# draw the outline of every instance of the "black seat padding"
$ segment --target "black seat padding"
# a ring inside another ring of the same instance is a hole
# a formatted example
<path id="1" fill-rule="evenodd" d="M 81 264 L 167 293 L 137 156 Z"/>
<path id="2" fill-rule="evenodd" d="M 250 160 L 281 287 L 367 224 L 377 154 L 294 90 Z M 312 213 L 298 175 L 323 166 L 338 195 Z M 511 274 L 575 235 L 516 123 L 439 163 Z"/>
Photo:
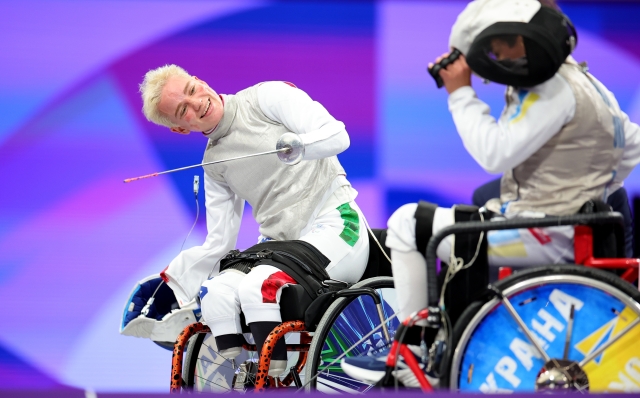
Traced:
<path id="1" fill-rule="evenodd" d="M 377 244 L 370 235 L 369 238 L 369 259 L 365 271 L 360 280 L 363 280 L 379 276 L 392 276 L 391 264 L 384 255 Z M 387 229 L 371 229 L 374 235 L 383 248 L 389 258 L 391 257 L 390 250 L 385 244 L 387 233 Z"/>
<path id="2" fill-rule="evenodd" d="M 281 301 L 281 311 L 282 321 L 300 320 L 304 319 L 305 312 L 313 300 L 305 291 L 301 285 L 290 285 L 282 290 Z"/>

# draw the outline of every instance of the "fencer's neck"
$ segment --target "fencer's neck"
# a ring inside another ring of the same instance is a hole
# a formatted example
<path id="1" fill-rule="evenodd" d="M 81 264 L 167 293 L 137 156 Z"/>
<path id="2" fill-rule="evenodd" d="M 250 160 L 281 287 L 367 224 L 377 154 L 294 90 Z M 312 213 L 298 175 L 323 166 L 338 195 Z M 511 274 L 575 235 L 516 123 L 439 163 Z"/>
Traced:
<path id="1" fill-rule="evenodd" d="M 205 137 L 209 135 L 213 132 L 215 131 L 219 124 L 219 121 L 214 127 L 206 131 L 203 131 L 202 133 Z M 220 94 L 219 97 L 221 101 L 223 109 L 223 115 L 224 113 L 224 99 Z"/>

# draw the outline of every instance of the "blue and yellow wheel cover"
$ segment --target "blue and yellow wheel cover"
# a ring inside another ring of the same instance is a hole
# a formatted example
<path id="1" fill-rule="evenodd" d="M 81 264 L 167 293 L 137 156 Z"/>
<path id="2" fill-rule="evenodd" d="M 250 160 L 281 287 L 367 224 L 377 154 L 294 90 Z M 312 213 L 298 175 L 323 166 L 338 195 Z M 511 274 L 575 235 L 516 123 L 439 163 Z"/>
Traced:
<path id="1" fill-rule="evenodd" d="M 573 330 L 570 340 L 568 359 L 578 362 L 613 338 L 638 317 L 638 307 L 629 302 L 625 303 L 614 295 L 594 287 L 573 283 L 556 283 L 536 286 L 509 296 L 510 301 L 531 332 L 551 358 L 562 359 L 567 335 L 570 309 L 573 304 L 575 311 Z M 534 391 L 537 375 L 544 365 L 544 361 L 502 304 L 494 308 L 480 321 L 470 337 L 463 354 L 457 380 L 459 390 L 467 392 L 486 392 Z M 589 391 L 594 392 L 621 392 L 640 391 L 640 325 L 637 325 L 583 368 L 589 379 Z"/>

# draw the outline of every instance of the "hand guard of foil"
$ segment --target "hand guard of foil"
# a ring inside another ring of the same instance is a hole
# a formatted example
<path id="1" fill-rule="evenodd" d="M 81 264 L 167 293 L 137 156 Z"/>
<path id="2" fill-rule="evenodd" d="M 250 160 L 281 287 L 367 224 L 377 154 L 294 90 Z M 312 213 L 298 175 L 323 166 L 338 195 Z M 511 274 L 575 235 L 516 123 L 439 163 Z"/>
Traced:
<path id="1" fill-rule="evenodd" d="M 143 279 L 135 285 L 125 305 L 119 334 L 151 339 L 162 346 L 172 346 L 180 332 L 187 326 L 198 321 L 200 317 L 200 310 L 195 300 L 180 308 L 173 292 L 162 280 L 159 274 L 154 274 Z"/>

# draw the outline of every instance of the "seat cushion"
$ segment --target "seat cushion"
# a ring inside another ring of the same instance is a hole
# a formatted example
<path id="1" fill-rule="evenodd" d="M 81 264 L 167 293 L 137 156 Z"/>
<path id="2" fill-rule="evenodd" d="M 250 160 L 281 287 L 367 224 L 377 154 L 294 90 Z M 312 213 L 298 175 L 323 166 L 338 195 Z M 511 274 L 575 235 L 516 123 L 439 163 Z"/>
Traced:
<path id="1" fill-rule="evenodd" d="M 294 320 L 304 320 L 305 312 L 313 300 L 309 296 L 301 285 L 290 285 L 283 289 L 280 302 L 280 310 L 283 322 Z"/>
<path id="2" fill-rule="evenodd" d="M 303 320 L 305 319 L 305 312 L 311 303 L 312 300 L 301 285 L 289 285 L 281 291 L 280 310 L 282 321 Z M 241 313 L 241 324 L 243 333 L 251 333 L 249 327 L 248 327 L 243 313 Z"/>

